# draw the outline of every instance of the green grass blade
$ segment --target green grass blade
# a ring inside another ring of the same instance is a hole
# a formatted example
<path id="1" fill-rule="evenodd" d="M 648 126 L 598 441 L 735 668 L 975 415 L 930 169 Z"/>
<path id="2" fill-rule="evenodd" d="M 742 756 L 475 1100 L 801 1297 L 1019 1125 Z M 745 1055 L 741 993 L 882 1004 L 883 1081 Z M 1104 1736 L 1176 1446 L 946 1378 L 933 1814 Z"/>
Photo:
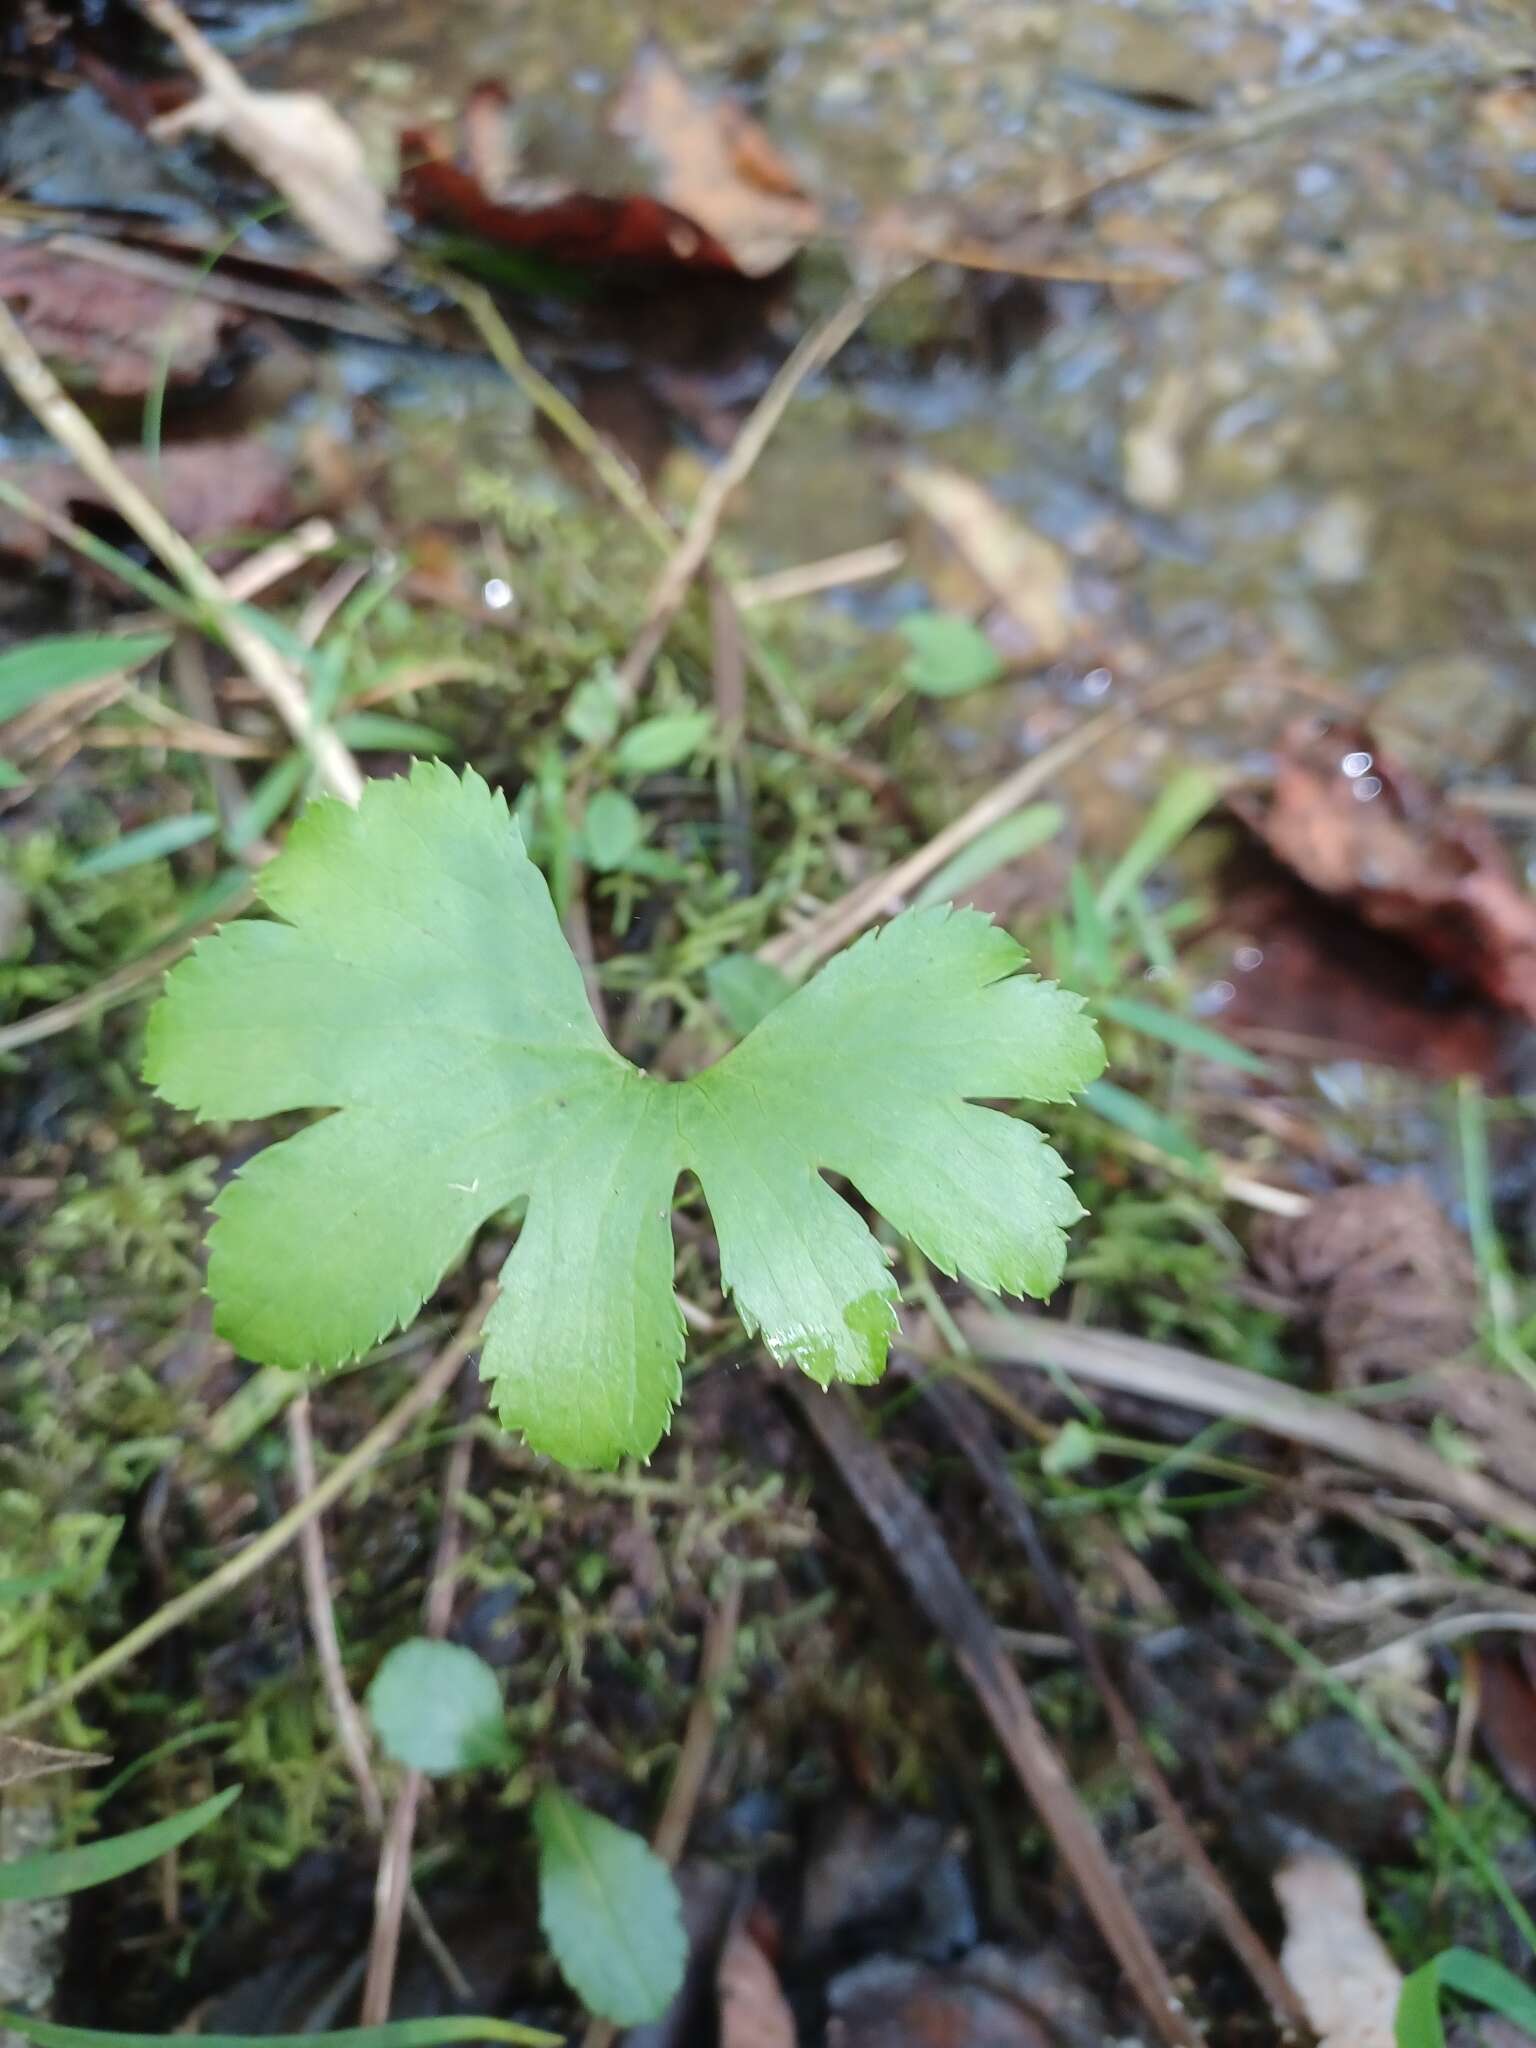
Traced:
<path id="1" fill-rule="evenodd" d="M 1223 784 L 1204 769 L 1188 768 L 1175 775 L 1158 796 L 1142 826 L 1099 890 L 1098 905 L 1103 917 L 1110 919 L 1160 862 L 1177 847 L 1221 797 Z"/>
<path id="2" fill-rule="evenodd" d="M 170 645 L 169 635 L 158 634 L 133 636 L 69 635 L 34 641 L 0 655 L 0 720 L 10 719 L 50 694 L 141 666 Z"/>
<path id="3" fill-rule="evenodd" d="M 1174 1159 L 1203 1170 L 1209 1165 L 1204 1151 L 1182 1125 L 1141 1098 L 1111 1082 L 1097 1079 L 1081 1092 L 1082 1103 L 1112 1125 Z"/>
<path id="4" fill-rule="evenodd" d="M 1536 1991 L 1495 1959 L 1464 1947 L 1453 1947 L 1441 1953 L 1427 1968 L 1432 1969 L 1440 1986 L 1476 2000 L 1528 2032 L 1536 2031 Z"/>
<path id="5" fill-rule="evenodd" d="M 147 1864 L 217 1820 L 240 1795 L 241 1788 L 235 1786 L 178 1815 L 131 1832 L 58 1851 L 38 1853 L 0 1866 L 0 1903 L 56 1898 L 108 1881 Z"/>
<path id="6" fill-rule="evenodd" d="M 1400 1993 L 1394 2021 L 1394 2037 L 1398 2048 L 1445 2048 L 1445 2039 L 1439 2004 L 1439 1984 L 1438 1965 L 1441 1959 L 1437 1958 L 1416 1971 L 1405 1980 Z"/>
<path id="7" fill-rule="evenodd" d="M 1200 1057 L 1220 1062 L 1262 1078 L 1271 1074 L 1270 1065 L 1257 1054 L 1192 1019 L 1135 998 L 1109 997 L 1097 1000 L 1096 1011 L 1134 1031 Z"/>
<path id="8" fill-rule="evenodd" d="M 951 899 L 1010 862 L 1024 857 L 1057 835 L 1065 822 L 1064 808 L 1054 803 L 1035 803 L 1000 821 L 938 870 L 913 900 L 919 908 Z"/>
<path id="9" fill-rule="evenodd" d="M 116 2032 L 63 2025 L 11 2012 L 0 2012 L 0 2025 L 41 2048 L 170 2048 L 187 2039 L 204 2048 L 448 2048 L 448 2044 L 488 2042 L 514 2044 L 514 2048 L 561 2048 L 562 2036 L 502 2020 L 475 2016 L 416 2019 L 322 2032 L 273 2035 L 199 2034 L 195 2036 Z"/>
<path id="10" fill-rule="evenodd" d="M 140 829 L 126 834 L 78 860 L 72 870 L 74 877 L 96 876 L 121 871 L 187 848 L 208 838 L 218 830 L 218 818 L 207 812 L 192 812 L 159 820 Z"/>

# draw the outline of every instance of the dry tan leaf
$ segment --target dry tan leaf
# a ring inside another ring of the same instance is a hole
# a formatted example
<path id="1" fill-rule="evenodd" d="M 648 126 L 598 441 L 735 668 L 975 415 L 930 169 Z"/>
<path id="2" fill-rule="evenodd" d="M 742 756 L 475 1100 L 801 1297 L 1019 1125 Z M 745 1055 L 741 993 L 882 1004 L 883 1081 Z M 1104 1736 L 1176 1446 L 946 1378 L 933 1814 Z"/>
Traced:
<path id="1" fill-rule="evenodd" d="M 1287 1935 L 1279 1957 L 1282 1969 L 1300 1997 L 1322 2048 L 1393 2048 L 1395 2013 L 1404 1979 L 1367 1917 L 1363 1884 L 1351 1864 L 1331 1850 L 1315 1849 L 1291 1854 L 1275 1874 L 1272 1882 L 1286 1921 Z"/>
<path id="2" fill-rule="evenodd" d="M 957 471 L 939 466 L 906 464 L 897 472 L 900 486 L 949 539 L 962 557 L 1028 636 L 1028 659 L 1044 665 L 1067 648 L 1074 631 L 1075 609 L 1068 563 L 1060 548 L 1004 510 L 983 486 Z"/>
<path id="3" fill-rule="evenodd" d="M 110 1761 L 105 1755 L 54 1747 L 12 1735 L 0 1734 L 0 1789 L 64 1770 L 99 1767 Z"/>
<path id="4" fill-rule="evenodd" d="M 614 131 L 641 146 L 657 166 L 656 196 L 721 243 L 744 275 L 765 276 L 788 262 L 821 226 L 820 208 L 807 195 L 765 131 L 728 96 L 712 100 L 700 96 L 661 49 L 652 44 L 641 49 L 611 114 Z"/>
<path id="5" fill-rule="evenodd" d="M 743 1926 L 732 1930 L 722 1952 L 716 1973 L 720 2048 L 797 2048 L 798 2036 L 795 2021 L 772 1965 L 761 1946 Z"/>
<path id="6" fill-rule="evenodd" d="M 297 218 L 348 268 L 375 269 L 393 258 L 398 244 L 388 223 L 384 196 L 368 174 L 361 142 L 349 124 L 320 96 L 304 92 L 254 91 L 170 0 L 141 0 L 142 11 L 173 40 L 204 90 L 195 100 L 155 123 L 153 133 L 164 139 L 192 130 L 218 137 L 260 171 L 288 200 Z"/>

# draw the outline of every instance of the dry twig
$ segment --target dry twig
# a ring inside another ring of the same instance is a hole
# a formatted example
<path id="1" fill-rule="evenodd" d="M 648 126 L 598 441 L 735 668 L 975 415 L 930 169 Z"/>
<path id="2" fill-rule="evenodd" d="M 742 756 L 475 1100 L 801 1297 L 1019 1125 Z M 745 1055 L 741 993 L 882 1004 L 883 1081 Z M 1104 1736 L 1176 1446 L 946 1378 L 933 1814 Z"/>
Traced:
<path id="1" fill-rule="evenodd" d="M 685 532 L 651 592 L 645 624 L 616 675 L 615 688 L 621 702 L 632 703 L 716 539 L 728 501 L 750 473 L 804 381 L 829 362 L 863 323 L 878 293 L 857 286 L 820 325 L 804 336 L 778 371 L 737 436 L 727 457 L 712 471 L 700 491 Z"/>
<path id="2" fill-rule="evenodd" d="M 811 1387 L 796 1375 L 784 1383 L 930 1621 L 945 1640 L 988 1717 L 1009 1760 L 1079 1888 L 1098 1929 L 1125 1974 L 1158 2038 L 1172 2048 L 1201 2048 L 1201 2042 L 1072 1783 L 986 1613 L 948 1549 L 931 1514 L 900 1478 L 882 1450 L 866 1435 L 844 1396 Z"/>
<path id="3" fill-rule="evenodd" d="M 299 676 L 268 639 L 243 619 L 217 576 L 137 484 L 124 472 L 104 439 L 47 368 L 8 309 L 0 304 L 0 365 L 18 394 L 129 526 L 176 576 L 295 737 L 310 752 L 321 780 L 332 793 L 354 803 L 361 794 L 363 780 L 353 756 L 336 734 L 316 718 Z"/>

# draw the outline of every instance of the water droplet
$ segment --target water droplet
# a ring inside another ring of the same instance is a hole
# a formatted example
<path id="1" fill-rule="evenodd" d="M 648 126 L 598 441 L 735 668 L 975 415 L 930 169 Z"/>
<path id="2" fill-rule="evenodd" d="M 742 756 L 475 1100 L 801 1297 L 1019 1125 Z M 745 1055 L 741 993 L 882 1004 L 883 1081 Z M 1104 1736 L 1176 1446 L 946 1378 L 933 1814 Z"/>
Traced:
<path id="1" fill-rule="evenodd" d="M 1234 999 L 1236 992 L 1234 984 L 1226 980 L 1217 980 L 1198 992 L 1192 999 L 1191 1009 L 1197 1016 L 1210 1015 L 1222 1010 Z"/>
<path id="2" fill-rule="evenodd" d="M 1262 964 L 1264 957 L 1263 949 L 1253 945 L 1244 945 L 1236 948 L 1232 956 L 1234 967 L 1243 972 L 1252 972 Z"/>
<path id="3" fill-rule="evenodd" d="M 1352 794 L 1358 800 L 1364 802 L 1372 800 L 1380 794 L 1383 788 L 1381 779 L 1373 775 L 1364 775 L 1352 785 Z"/>
<path id="4" fill-rule="evenodd" d="M 1353 751 L 1343 757 L 1340 764 L 1343 774 L 1353 780 L 1366 775 L 1373 765 L 1373 756 L 1367 751 Z"/>
<path id="5" fill-rule="evenodd" d="M 1081 696 L 1090 699 L 1097 699 L 1107 694 L 1113 685 L 1113 674 L 1108 668 L 1100 666 L 1089 671 L 1083 676 L 1080 687 Z"/>
<path id="6" fill-rule="evenodd" d="M 498 610 L 508 608 L 514 602 L 514 594 L 508 582 L 500 577 L 494 577 L 487 580 L 482 591 L 483 601 L 488 608 Z"/>

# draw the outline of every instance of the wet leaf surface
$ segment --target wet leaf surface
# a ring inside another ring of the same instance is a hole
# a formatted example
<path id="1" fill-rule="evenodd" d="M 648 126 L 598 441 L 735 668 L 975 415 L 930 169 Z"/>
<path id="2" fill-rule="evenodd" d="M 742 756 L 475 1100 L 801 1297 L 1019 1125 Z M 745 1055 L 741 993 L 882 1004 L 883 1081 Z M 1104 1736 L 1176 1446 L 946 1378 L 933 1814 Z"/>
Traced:
<path id="1" fill-rule="evenodd" d="M 193 384 L 209 373 L 245 320 L 238 311 L 197 294 L 192 277 L 182 290 L 93 261 L 58 254 L 43 244 L 0 245 L 0 299 L 13 311 L 35 346 L 67 384 L 112 397 L 141 397 L 156 387 L 163 375 L 172 386 Z"/>

